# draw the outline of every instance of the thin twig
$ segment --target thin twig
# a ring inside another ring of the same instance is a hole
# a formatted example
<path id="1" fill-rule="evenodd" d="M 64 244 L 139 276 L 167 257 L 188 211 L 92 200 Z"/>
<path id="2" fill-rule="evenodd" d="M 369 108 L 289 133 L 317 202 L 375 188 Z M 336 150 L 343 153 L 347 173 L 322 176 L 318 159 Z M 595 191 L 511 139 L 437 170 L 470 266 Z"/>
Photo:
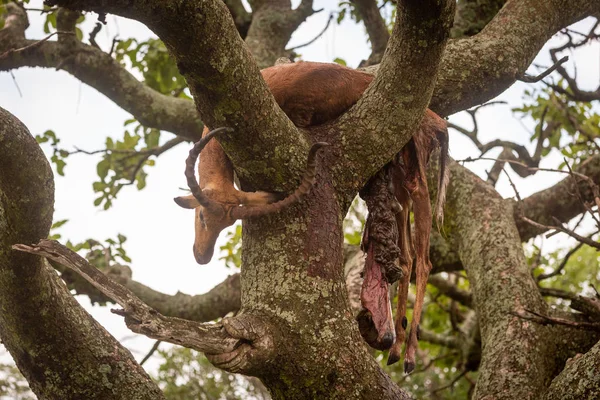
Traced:
<path id="1" fill-rule="evenodd" d="M 568 56 L 564 56 L 559 60 L 552 65 L 552 66 L 542 73 L 536 76 L 532 76 L 525 74 L 517 78 L 517 80 L 528 83 L 534 83 L 540 81 L 555 71 L 558 67 L 570 59 Z"/>
<path id="2" fill-rule="evenodd" d="M 599 250 L 600 250 L 600 243 L 594 241 L 586 237 L 580 235 L 567 228 L 563 227 L 561 222 L 557 218 L 553 217 L 553 220 L 559 225 L 555 226 L 550 226 L 541 224 L 530 219 L 526 217 L 522 216 L 521 219 L 531 225 L 543 230 L 556 230 L 567 234 L 575 239 L 588 245 Z"/>
<path id="3" fill-rule="evenodd" d="M 332 13 L 331 13 L 323 30 L 316 36 L 311 40 L 303 44 L 293 47 L 289 49 L 286 49 L 286 52 L 291 52 L 303 47 L 305 47 L 313 43 L 317 40 L 325 33 L 329 26 L 333 18 L 334 14 Z"/>
<path id="4" fill-rule="evenodd" d="M 480 161 L 480 160 L 487 161 L 500 161 L 509 163 L 519 165 L 523 167 L 534 171 L 553 172 L 561 173 L 566 174 L 570 174 L 570 172 L 562 170 L 555 169 L 534 167 L 530 167 L 523 163 L 519 161 L 486 157 L 480 157 L 472 158 L 474 157 L 469 157 L 464 159 L 455 161 L 460 163 Z M 586 180 L 586 181 L 591 179 L 583 174 L 577 172 L 573 172 L 574 175 Z"/>
<path id="5" fill-rule="evenodd" d="M 578 329 L 600 331 L 600 323 L 590 322 L 581 321 L 581 322 L 574 321 L 562 318 L 546 316 L 533 311 L 525 309 L 524 312 L 511 312 L 511 314 L 517 317 L 539 323 L 539 324 L 544 325 L 559 325 L 570 326 Z M 524 314 L 528 313 L 532 315 Z"/>
<path id="6" fill-rule="evenodd" d="M 454 378 L 449 384 L 443 386 L 432 391 L 432 393 L 436 393 L 453 387 L 457 382 L 469 372 L 466 368 L 461 373 Z"/>
<path id="7" fill-rule="evenodd" d="M 579 242 L 576 246 L 571 249 L 565 256 L 557 268 L 551 272 L 546 274 L 541 274 L 536 278 L 538 282 L 559 275 L 565 267 L 569 260 L 571 256 L 581 248 L 584 244 L 583 242 Z"/>
<path id="8" fill-rule="evenodd" d="M 140 362 L 140 366 L 143 366 L 145 362 L 147 362 L 157 350 L 162 341 L 158 340 L 153 344 L 153 345 L 149 351 Z"/>
<path id="9" fill-rule="evenodd" d="M 22 99 L 23 95 L 17 81 L 15 76 L 12 70 L 11 69 L 10 74 L 12 79 L 18 92 L 20 97 L 21 97 Z"/>

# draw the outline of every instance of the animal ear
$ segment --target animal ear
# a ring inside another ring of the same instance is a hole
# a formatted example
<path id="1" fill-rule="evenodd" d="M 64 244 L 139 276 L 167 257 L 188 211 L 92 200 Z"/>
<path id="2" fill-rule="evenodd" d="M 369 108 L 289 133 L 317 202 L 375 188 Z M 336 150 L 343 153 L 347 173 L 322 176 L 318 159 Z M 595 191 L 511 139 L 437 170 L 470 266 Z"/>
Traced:
<path id="1" fill-rule="evenodd" d="M 200 204 L 193 195 L 190 195 L 186 196 L 182 196 L 174 198 L 174 200 L 180 207 L 188 209 L 194 209 L 201 205 Z"/>

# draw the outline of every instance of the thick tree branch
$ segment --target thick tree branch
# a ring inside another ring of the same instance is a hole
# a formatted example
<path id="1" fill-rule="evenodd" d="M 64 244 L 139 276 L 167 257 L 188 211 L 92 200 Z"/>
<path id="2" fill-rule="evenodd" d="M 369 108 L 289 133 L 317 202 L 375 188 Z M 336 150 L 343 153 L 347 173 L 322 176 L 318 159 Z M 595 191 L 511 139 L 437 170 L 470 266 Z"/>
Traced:
<path id="1" fill-rule="evenodd" d="M 600 11 L 600 4 L 595 0 L 549 0 L 545 1 L 533 0 L 508 0 L 504 6 L 480 33 L 470 38 L 450 42 L 442 61 L 443 68 L 440 72 L 430 107 L 440 115 L 449 115 L 492 99 L 505 90 L 523 75 L 543 45 L 559 30 L 587 16 Z"/>
<path id="2" fill-rule="evenodd" d="M 54 241 L 42 239 L 35 245 L 14 244 L 12 249 L 48 258 L 76 272 L 104 294 L 122 306 L 124 310 L 112 310 L 116 314 L 124 316 L 127 326 L 133 331 L 155 339 L 191 348 L 204 353 L 217 354 L 234 351 L 238 344 L 238 340 L 230 337 L 220 324 L 202 324 L 174 317 L 165 317 L 147 305 L 130 291 L 121 285 L 111 280 L 101 272 L 76 253 Z"/>
<path id="3" fill-rule="evenodd" d="M 9 113 L 0 108 L 0 203 L 0 304 L 0 337 L 34 392 L 41 398 L 66 399 L 164 399 L 159 388 L 135 361 L 129 352 L 84 311 L 71 295 L 53 270 L 37 257 L 12 251 L 10 245 L 20 242 L 34 242 L 47 236 L 52 221 L 54 188 L 51 168 L 35 140 L 21 123 Z"/>
<path id="4" fill-rule="evenodd" d="M 163 315 L 170 317 L 175 317 L 200 322 L 208 322 L 223 317 L 229 313 L 239 311 L 241 298 L 239 273 L 231 275 L 206 293 L 197 295 L 190 295 L 179 292 L 174 295 L 170 295 L 160 292 L 132 279 L 132 270 L 126 265 L 114 265 L 104 272 L 108 277 L 131 291 L 145 303 Z M 80 295 L 88 295 L 93 302 L 112 302 L 113 300 L 107 297 L 67 268 L 55 262 L 51 262 L 52 266 L 61 273 L 61 278 Z"/>
<path id="5" fill-rule="evenodd" d="M 340 118 L 338 125 L 341 129 L 341 149 L 344 156 L 344 167 L 358 174 L 359 187 L 377 170 L 390 160 L 408 141 L 421 120 L 430 98 L 434 85 L 440 60 L 445 47 L 454 12 L 455 1 L 447 0 L 415 1 L 411 0 L 398 3 L 396 22 L 385 54 L 376 77 L 356 105 Z"/>
<path id="6" fill-rule="evenodd" d="M 564 369 L 552 382 L 545 394 L 542 398 L 546 400 L 568 400 L 591 399 L 596 397 L 600 391 L 600 374 L 591 372 L 600 370 L 600 341 L 592 349 L 583 355 L 579 354 L 568 361 Z"/>
<path id="7" fill-rule="evenodd" d="M 546 1 L 534 0 L 508 0 L 504 6 L 479 34 L 466 39 L 451 40 L 446 47 L 436 85 L 429 107 L 440 115 L 446 116 L 488 101 L 504 91 L 523 75 L 543 45 L 559 30 L 586 17 L 600 12 L 600 4 L 595 0 L 550 0 Z M 380 66 L 366 68 L 368 72 L 375 73 Z"/>
<path id="8" fill-rule="evenodd" d="M 28 24 L 25 12 L 13 3 L 6 4 L 9 15 L 4 28 L 0 32 L 0 54 L 40 43 L 22 52 L 10 53 L 0 58 L 0 72 L 23 67 L 38 67 L 62 69 L 102 93 L 126 111 L 130 113 L 143 125 L 167 131 L 192 140 L 199 140 L 203 127 L 193 103 L 190 101 L 161 94 L 139 81 L 108 54 L 98 49 L 75 40 L 61 42 L 61 33 L 58 41 L 46 41 L 42 43 L 24 38 L 24 31 Z"/>
<path id="9" fill-rule="evenodd" d="M 384 52 L 385 52 L 390 35 L 384 20 L 380 12 L 377 4 L 377 0 L 352 0 L 352 2 L 361 16 L 371 43 L 371 53 L 367 61 L 365 60 L 361 63 L 361 67 L 365 67 L 371 65 L 381 62 Z"/>
<path id="10" fill-rule="evenodd" d="M 289 53 L 285 48 L 293 33 L 303 21 L 314 12 L 312 8 L 312 1 L 303 1 L 296 10 L 292 10 L 290 0 L 261 0 L 251 2 L 253 10 L 253 17 L 248 34 L 245 40 L 257 63 L 261 69 L 274 65 L 277 59 Z"/>
<path id="11" fill-rule="evenodd" d="M 521 249 L 521 242 L 513 218 L 512 207 L 497 194 L 492 187 L 484 183 L 472 173 L 456 164 L 451 164 L 453 178 L 448 189 L 447 209 L 451 210 L 446 216 L 445 230 L 449 233 L 463 263 L 472 288 L 474 304 L 481 332 L 482 350 L 480 373 L 474 398 L 493 397 L 498 399 L 519 397 L 532 398 L 543 388 L 561 362 L 564 355 L 553 354 L 553 349 L 559 346 L 556 336 L 545 330 L 551 328 L 525 322 L 512 314 L 525 308 L 537 311 L 545 311 L 546 306 L 529 271 Z M 506 392 L 505 387 L 511 387 L 510 394 Z"/>

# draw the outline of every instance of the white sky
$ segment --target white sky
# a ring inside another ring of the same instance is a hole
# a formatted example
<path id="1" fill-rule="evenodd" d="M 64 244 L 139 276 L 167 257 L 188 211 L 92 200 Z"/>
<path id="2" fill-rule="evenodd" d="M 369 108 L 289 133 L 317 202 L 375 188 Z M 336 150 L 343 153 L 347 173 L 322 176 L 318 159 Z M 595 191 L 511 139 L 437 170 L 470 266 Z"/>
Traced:
<path id="1" fill-rule="evenodd" d="M 102 211 L 93 206 L 95 196 L 91 185 L 96 176 L 96 165 L 100 157 L 80 155 L 67 158 L 66 177 L 55 175 L 56 187 L 55 220 L 70 219 L 60 231 L 65 242 L 68 238 L 74 242 L 89 238 L 103 240 L 121 233 L 129 237 L 125 247 L 132 260 L 133 278 L 157 290 L 172 294 L 180 291 L 190 294 L 204 293 L 235 271 L 224 268 L 216 255 L 208 266 L 197 265 L 192 255 L 193 229 L 193 212 L 177 207 L 171 198 L 183 194 L 178 188 L 185 187 L 183 168 L 189 145 L 183 144 L 159 157 L 154 168 L 148 168 L 147 188 L 140 192 L 132 187 L 124 188 L 110 210 Z M 75 147 L 91 150 L 102 149 L 107 136 L 121 138 L 124 130 L 123 122 L 132 117 L 94 89 L 80 82 L 65 72 L 46 69 L 23 68 L 12 72 L 22 93 L 21 98 L 10 73 L 0 72 L 0 105 L 22 120 L 34 135 L 49 129 L 54 130 L 60 138 L 62 147 L 68 149 Z M 325 34 L 313 44 L 300 50 L 303 60 L 330 62 L 338 56 L 354 67 L 369 55 L 364 28 L 347 19 L 340 25 L 333 23 Z M 479 112 L 480 139 L 483 143 L 498 137 L 533 147 L 529 142 L 530 134 L 510 112 L 511 107 L 520 106 L 525 84 L 517 83 L 498 98 L 509 102 L 509 106 L 488 107 Z M 97 40 L 104 50 L 108 49 L 113 36 L 118 33 L 121 38 L 135 37 L 142 40 L 152 35 L 149 30 L 137 22 L 109 16 Z M 599 45 L 592 45 L 571 56 L 570 66 L 577 62 L 578 77 L 584 88 L 595 89 L 599 81 Z M 331 11 L 337 8 L 337 1 L 316 0 L 314 8 L 325 10 L 309 18 L 294 35 L 288 47 L 307 42 L 322 30 Z M 79 296 L 80 302 L 118 339 L 132 336 L 120 317 L 111 314 L 108 308 L 90 307 L 87 297 Z M 550 185 L 563 178 L 557 174 L 539 173 L 525 182 L 518 177 L 514 179 L 522 196 L 526 196 Z M 460 134 L 451 131 L 450 153 L 456 160 L 479 154 L 471 142 Z M 152 340 L 138 336 L 125 342 L 139 361 L 151 346 Z M 31 25 L 26 34 L 29 39 L 43 38 L 43 17 L 30 13 Z M 506 197 L 513 197 L 513 192 L 503 175 L 496 188 Z M 88 14 L 83 28 L 85 41 L 96 20 L 96 14 Z M 457 124 L 470 127 L 470 117 L 457 114 L 450 119 Z M 466 165 L 480 174 L 492 165 L 485 162 Z M 555 155 L 542 162 L 542 167 L 556 167 L 561 157 Z M 550 65 L 547 51 L 542 50 L 535 63 Z M 574 27 L 583 31 L 592 24 L 587 20 Z M 42 1 L 31 0 L 30 7 L 42 7 Z M 161 143 L 173 136 L 164 132 Z M 530 68 L 531 74 L 538 74 L 537 70 Z M 488 154 L 491 158 L 497 155 L 496 151 Z M 49 147 L 43 148 L 50 156 Z"/>

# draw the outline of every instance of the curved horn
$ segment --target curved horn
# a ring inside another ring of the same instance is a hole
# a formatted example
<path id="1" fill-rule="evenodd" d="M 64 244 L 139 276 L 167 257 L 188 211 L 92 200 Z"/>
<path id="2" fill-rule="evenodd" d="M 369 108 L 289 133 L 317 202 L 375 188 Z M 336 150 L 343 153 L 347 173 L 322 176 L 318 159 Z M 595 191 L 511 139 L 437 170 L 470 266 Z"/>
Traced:
<path id="1" fill-rule="evenodd" d="M 302 199 L 305 195 L 309 193 L 315 181 L 316 171 L 316 153 L 323 147 L 329 146 L 329 143 L 323 142 L 318 142 L 313 144 L 309 152 L 307 160 L 307 166 L 303 176 L 302 181 L 298 188 L 291 194 L 282 200 L 274 203 L 253 207 L 249 207 L 239 206 L 232 209 L 230 215 L 235 219 L 246 219 L 265 215 L 278 212 Z"/>
<path id="2" fill-rule="evenodd" d="M 192 194 L 200 204 L 210 212 L 217 212 L 222 209 L 220 203 L 213 201 L 203 194 L 195 175 L 195 164 L 201 152 L 206 145 L 214 136 L 223 132 L 233 132 L 233 129 L 228 127 L 220 127 L 222 128 L 217 128 L 211 131 L 195 144 L 189 152 L 189 156 L 186 160 L 185 176 L 186 176 L 188 186 Z"/>

